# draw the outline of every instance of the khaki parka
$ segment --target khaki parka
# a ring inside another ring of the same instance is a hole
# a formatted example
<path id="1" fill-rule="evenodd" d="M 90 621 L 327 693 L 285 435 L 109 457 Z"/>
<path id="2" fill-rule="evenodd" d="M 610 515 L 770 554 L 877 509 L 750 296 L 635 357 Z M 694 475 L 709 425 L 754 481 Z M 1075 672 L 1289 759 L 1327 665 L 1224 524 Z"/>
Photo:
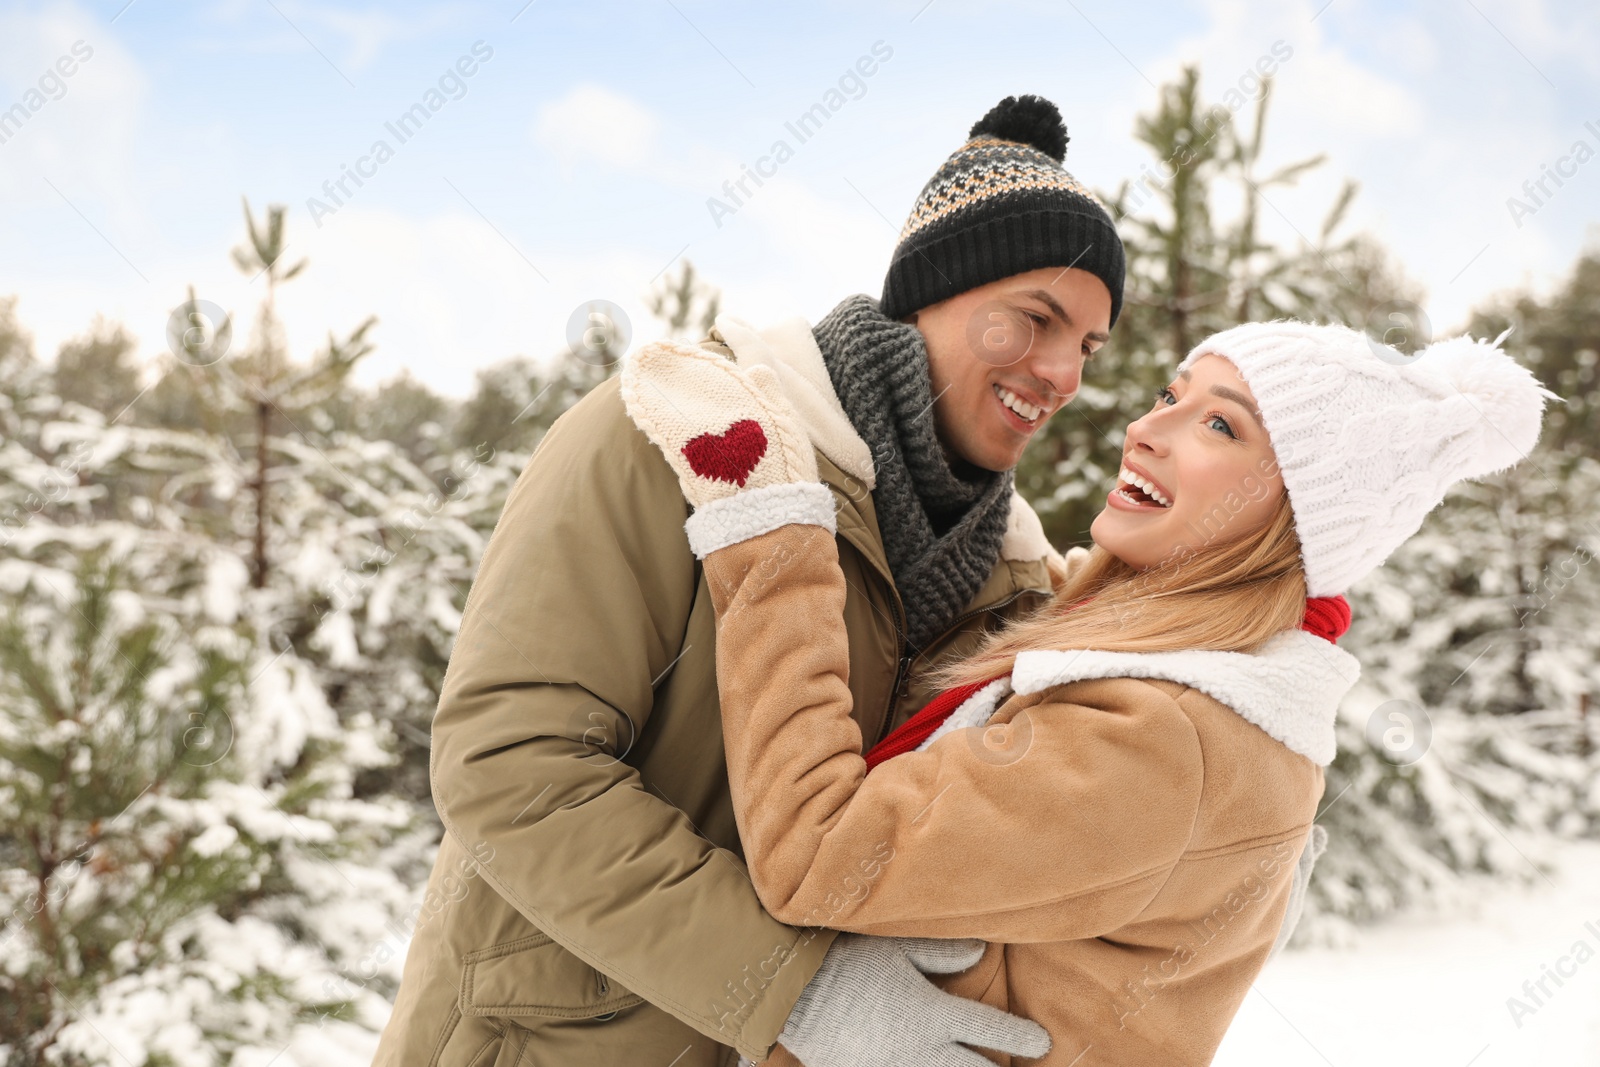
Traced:
<path id="1" fill-rule="evenodd" d="M 405 923 L 412 934 L 394 1012 L 378 1046 L 375 1067 L 487 1067 L 492 1064 L 610 1065 L 627 1062 L 693 1067 L 732 1067 L 740 1053 L 758 1060 L 769 1054 L 792 1007 L 836 935 L 831 930 L 786 925 L 763 909 L 745 867 L 729 792 L 719 712 L 713 604 L 682 527 L 689 511 L 672 469 L 625 412 L 614 377 L 558 418 L 511 491 L 472 584 L 434 717 L 430 768 L 434 802 L 446 831 L 422 902 Z M 774 365 L 818 448 L 819 471 L 836 497 L 853 719 L 869 745 L 905 721 L 932 695 L 909 679 L 925 663 L 960 654 L 1002 619 L 1038 606 L 1050 592 L 1049 567 L 1060 563 L 1028 505 L 1015 495 L 1001 560 L 951 630 L 916 656 L 902 656 L 903 612 L 888 569 L 873 502 L 871 455 L 843 415 L 807 325 L 797 318 L 760 332 L 724 315 L 707 345 L 742 362 Z"/>

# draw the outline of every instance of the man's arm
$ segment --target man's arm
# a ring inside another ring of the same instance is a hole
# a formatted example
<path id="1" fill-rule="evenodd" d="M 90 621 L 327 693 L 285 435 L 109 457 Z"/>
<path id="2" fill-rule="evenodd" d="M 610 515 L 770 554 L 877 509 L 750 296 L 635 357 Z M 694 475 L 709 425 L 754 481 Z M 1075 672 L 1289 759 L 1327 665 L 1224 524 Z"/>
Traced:
<path id="1" fill-rule="evenodd" d="M 687 509 L 676 478 L 656 448 L 628 421 L 614 385 L 606 383 L 553 426 L 511 493 L 473 583 L 435 717 L 431 769 L 434 798 L 445 826 L 465 848 L 486 841 L 495 850 L 484 876 L 507 901 L 569 951 L 684 1022 L 758 1060 L 766 1055 L 835 935 L 785 926 L 765 913 L 741 863 L 700 835 L 681 811 L 646 789 L 637 770 L 620 760 L 618 740 L 640 736 L 652 710 L 652 683 L 678 658 L 697 582 L 683 527 Z M 748 1010 L 726 987 L 749 973 L 768 979 Z"/>

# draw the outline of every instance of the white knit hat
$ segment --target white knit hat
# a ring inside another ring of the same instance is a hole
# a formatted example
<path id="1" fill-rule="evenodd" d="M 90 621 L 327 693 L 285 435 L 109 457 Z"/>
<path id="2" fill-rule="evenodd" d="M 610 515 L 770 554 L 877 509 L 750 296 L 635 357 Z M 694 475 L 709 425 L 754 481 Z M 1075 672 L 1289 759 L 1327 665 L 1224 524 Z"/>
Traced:
<path id="1" fill-rule="evenodd" d="M 1214 335 L 1197 345 L 1180 364 L 1181 371 L 1205 354 L 1221 354 L 1235 365 L 1255 397 L 1281 470 L 1302 548 L 1308 597 L 1339 595 L 1379 565 L 1418 528 L 1453 483 L 1506 469 L 1525 457 L 1538 439 L 1545 399 L 1559 399 L 1498 347 L 1505 334 L 1491 343 L 1464 336 L 1441 341 L 1410 357 L 1348 327 L 1285 320 L 1241 325 Z"/>

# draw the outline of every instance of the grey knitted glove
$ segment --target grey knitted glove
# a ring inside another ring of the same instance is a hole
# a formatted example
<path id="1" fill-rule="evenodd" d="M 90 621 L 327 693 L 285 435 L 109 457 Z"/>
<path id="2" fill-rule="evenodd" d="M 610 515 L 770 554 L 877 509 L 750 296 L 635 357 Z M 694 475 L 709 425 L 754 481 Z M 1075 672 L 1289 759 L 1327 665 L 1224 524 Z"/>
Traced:
<path id="1" fill-rule="evenodd" d="M 1327 831 L 1319 825 L 1313 825 L 1294 872 L 1289 903 L 1281 929 L 1268 958 L 1268 962 L 1281 951 L 1292 935 L 1302 913 L 1305 897 L 1316 859 L 1324 852 L 1327 842 Z"/>
<path id="2" fill-rule="evenodd" d="M 932 984 L 924 974 L 960 972 L 975 964 L 984 951 L 984 941 L 880 937 L 845 933 L 838 936 L 790 1013 L 778 1040 L 808 1067 L 984 1067 L 992 1063 L 958 1042 L 1029 1058 L 1041 1057 L 1050 1047 L 1050 1038 L 1042 1026 L 987 1005 L 948 994 Z"/>

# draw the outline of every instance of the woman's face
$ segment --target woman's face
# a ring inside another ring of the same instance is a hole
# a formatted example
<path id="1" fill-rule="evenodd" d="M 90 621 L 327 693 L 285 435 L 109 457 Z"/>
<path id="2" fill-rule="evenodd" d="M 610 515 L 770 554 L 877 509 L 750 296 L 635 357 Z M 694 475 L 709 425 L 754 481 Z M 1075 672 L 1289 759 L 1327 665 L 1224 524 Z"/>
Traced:
<path id="1" fill-rule="evenodd" d="M 1259 529 L 1273 516 L 1284 490 L 1276 458 L 1250 390 L 1228 358 L 1207 353 L 1157 394 L 1153 409 L 1127 427 L 1121 470 L 1106 506 L 1090 526 L 1094 542 L 1138 570 L 1154 566 L 1181 552 L 1192 553 L 1243 538 Z"/>

